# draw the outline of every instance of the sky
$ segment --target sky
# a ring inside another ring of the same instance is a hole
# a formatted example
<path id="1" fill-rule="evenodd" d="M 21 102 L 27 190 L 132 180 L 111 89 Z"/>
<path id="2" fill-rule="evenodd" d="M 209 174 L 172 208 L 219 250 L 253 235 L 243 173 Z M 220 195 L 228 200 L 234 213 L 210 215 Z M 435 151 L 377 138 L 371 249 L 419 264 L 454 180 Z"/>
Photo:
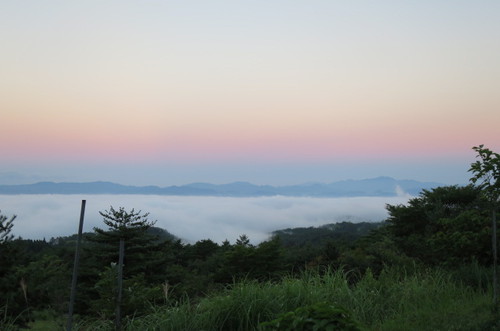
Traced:
<path id="1" fill-rule="evenodd" d="M 323 182 L 381 176 L 456 184 L 467 183 L 468 169 L 475 156 L 472 147 L 482 144 L 495 151 L 500 151 L 500 61 L 500 2 L 496 0 L 461 1 L 428 0 L 414 1 L 279 1 L 126 1 L 10 1 L 0 0 L 0 184 L 20 184 L 43 180 L 66 181 L 112 181 L 123 184 L 168 186 L 196 182 L 224 183 L 243 180 L 259 184 L 291 184 L 316 181 Z"/>

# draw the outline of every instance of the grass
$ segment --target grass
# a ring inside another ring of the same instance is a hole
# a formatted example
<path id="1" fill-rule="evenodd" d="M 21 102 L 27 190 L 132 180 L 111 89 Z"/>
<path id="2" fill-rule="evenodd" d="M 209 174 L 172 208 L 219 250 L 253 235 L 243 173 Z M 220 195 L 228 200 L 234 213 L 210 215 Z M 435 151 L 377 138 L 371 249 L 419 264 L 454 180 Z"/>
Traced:
<path id="1" fill-rule="evenodd" d="M 279 314 L 319 302 L 329 302 L 343 307 L 352 313 L 353 317 L 369 330 L 482 330 L 493 329 L 491 309 L 491 291 L 473 288 L 456 281 L 449 272 L 437 269 L 423 271 L 408 275 L 393 269 L 386 269 L 377 279 L 368 271 L 355 285 L 350 285 L 348 274 L 342 271 L 328 271 L 322 275 L 316 272 L 305 272 L 300 278 L 286 277 L 280 281 L 260 283 L 252 281 L 243 281 L 235 283 L 225 290 L 205 298 L 195 303 L 188 300 L 173 305 L 155 308 L 155 312 L 145 316 L 124 321 L 124 330 L 257 330 L 259 323 L 276 318 Z M 94 321 L 78 324 L 78 330 L 113 330 L 113 323 L 105 321 Z"/>
<path id="2" fill-rule="evenodd" d="M 18 330 L 18 327 L 16 323 L 19 318 L 21 317 L 22 313 L 15 317 L 10 317 L 8 313 L 9 308 L 7 304 L 3 306 L 0 306 L 0 330 L 5 331 L 13 331 Z"/>
<path id="3" fill-rule="evenodd" d="M 53 310 L 44 310 L 40 311 L 33 311 L 33 320 L 27 324 L 27 329 L 35 331 L 47 331 L 64 330 L 66 323 L 66 319 L 59 315 Z"/>

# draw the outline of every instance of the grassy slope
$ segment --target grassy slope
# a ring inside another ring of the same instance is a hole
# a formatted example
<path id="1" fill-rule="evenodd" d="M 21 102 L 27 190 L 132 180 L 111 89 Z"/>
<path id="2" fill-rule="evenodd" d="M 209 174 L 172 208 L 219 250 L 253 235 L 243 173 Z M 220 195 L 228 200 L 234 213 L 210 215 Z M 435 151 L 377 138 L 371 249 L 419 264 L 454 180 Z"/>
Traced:
<path id="1" fill-rule="evenodd" d="M 293 310 L 298 307 L 322 301 L 328 301 L 344 307 L 351 311 L 354 317 L 370 330 L 485 330 L 491 321 L 490 307 L 491 303 L 490 291 L 485 292 L 458 284 L 452 280 L 448 273 L 440 270 L 431 270 L 411 275 L 403 275 L 393 270 L 388 270 L 376 280 L 369 272 L 355 286 L 349 286 L 345 272 L 328 272 L 322 276 L 315 273 L 305 273 L 300 279 L 286 278 L 277 283 L 238 282 L 223 292 L 203 299 L 196 303 L 187 302 L 169 307 L 157 307 L 155 313 L 126 322 L 126 330 L 255 330 L 260 322 L 274 319 L 281 313 Z M 112 330 L 112 322 L 93 322 L 79 324 L 79 330 Z"/>

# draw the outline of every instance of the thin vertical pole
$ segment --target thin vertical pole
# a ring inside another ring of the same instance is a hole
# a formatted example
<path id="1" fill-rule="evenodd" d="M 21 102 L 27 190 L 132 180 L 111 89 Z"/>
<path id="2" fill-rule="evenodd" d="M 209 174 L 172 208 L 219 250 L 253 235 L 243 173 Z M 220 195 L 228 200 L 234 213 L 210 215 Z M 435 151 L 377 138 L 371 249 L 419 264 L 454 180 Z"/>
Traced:
<path id="1" fill-rule="evenodd" d="M 498 262 L 497 243 L 497 232 L 496 211 L 496 207 L 497 206 L 493 205 L 492 212 L 492 239 L 493 261 L 493 297 L 494 295 L 493 302 L 493 309 L 496 315 L 498 312 L 498 273 L 497 266 Z"/>
<path id="2" fill-rule="evenodd" d="M 118 275 L 117 284 L 118 282 L 118 289 L 116 307 L 116 320 L 115 322 L 116 326 L 116 330 L 119 331 L 121 330 L 121 307 L 122 295 L 123 273 L 124 248 L 125 244 L 123 237 L 120 240 L 119 252 Z"/>
<path id="3" fill-rule="evenodd" d="M 82 236 L 82 232 L 84 220 L 85 208 L 86 204 L 86 200 L 82 200 L 81 205 L 81 209 L 77 240 L 75 253 L 74 266 L 72 278 L 71 292 L 70 297 L 69 309 L 67 325 L 67 331 L 70 331 L 72 328 L 72 321 L 74 306 L 76 291 L 77 279 L 78 265 L 79 267 L 80 249 Z"/>

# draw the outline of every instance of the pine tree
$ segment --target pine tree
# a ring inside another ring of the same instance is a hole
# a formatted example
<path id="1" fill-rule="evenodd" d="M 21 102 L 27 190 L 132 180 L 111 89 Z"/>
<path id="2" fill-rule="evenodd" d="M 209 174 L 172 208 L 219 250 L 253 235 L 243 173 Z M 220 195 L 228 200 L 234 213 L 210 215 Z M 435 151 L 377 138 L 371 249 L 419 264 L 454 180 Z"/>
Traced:
<path id="1" fill-rule="evenodd" d="M 13 225 L 13 221 L 15 220 L 16 216 L 17 215 L 13 215 L 10 219 L 6 216 L 0 214 L 0 244 L 8 241 L 12 239 L 14 237 L 10 233 L 12 229 Z"/>
<path id="2" fill-rule="evenodd" d="M 118 280 L 123 278 L 123 284 L 125 289 L 121 307 L 123 316 L 141 314 L 146 312 L 148 306 L 145 302 L 161 299 L 161 285 L 165 282 L 164 278 L 167 258 L 162 249 L 165 245 L 161 244 L 157 235 L 153 235 L 150 230 L 157 221 L 148 221 L 149 213 L 143 213 L 135 210 L 127 211 L 122 206 L 118 209 L 111 208 L 99 213 L 103 218 L 104 228 L 94 227 L 94 235 L 86 237 L 89 243 L 83 253 L 81 270 L 80 299 L 80 311 L 97 312 L 102 318 L 109 318 L 113 316 L 117 298 Z M 124 240 L 124 252 L 123 275 L 120 278 L 117 266 L 119 258 L 120 240 Z M 142 302 L 142 306 L 136 303 Z"/>
<path id="3" fill-rule="evenodd" d="M 119 247 L 120 239 L 124 239 L 125 243 L 124 272 L 124 277 L 127 278 L 142 273 L 145 275 L 146 279 L 152 281 L 156 278 L 155 273 L 158 269 L 159 248 L 158 241 L 158 236 L 151 235 L 148 230 L 157 222 L 148 220 L 149 213 L 136 212 L 134 209 L 128 212 L 122 206 L 117 210 L 110 206 L 110 209 L 100 213 L 107 228 L 105 229 L 94 227 L 95 236 L 88 239 L 97 244 L 93 253 L 104 266 L 107 266 L 118 261 Z"/>

